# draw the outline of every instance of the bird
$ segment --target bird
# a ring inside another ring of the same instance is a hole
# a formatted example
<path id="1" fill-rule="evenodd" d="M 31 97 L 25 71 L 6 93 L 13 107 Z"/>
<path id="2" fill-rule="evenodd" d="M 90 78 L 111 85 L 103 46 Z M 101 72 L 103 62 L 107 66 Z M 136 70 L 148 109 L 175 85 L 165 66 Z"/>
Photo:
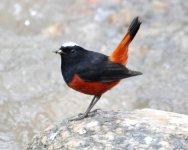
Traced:
<path id="1" fill-rule="evenodd" d="M 141 72 L 128 69 L 126 66 L 128 58 L 128 48 L 131 42 L 134 38 L 140 27 L 141 23 L 140 19 L 137 15 L 132 21 L 129 27 L 127 32 L 122 40 L 112 53 L 110 56 L 105 55 L 101 53 L 95 51 L 91 51 L 84 48 L 73 42 L 69 42 L 62 44 L 60 48 L 54 52 L 61 56 L 61 70 L 64 80 L 69 87 L 79 92 L 90 95 L 94 96 L 85 112 L 77 117 L 75 120 L 80 120 L 86 118 L 94 106 L 99 100 L 103 94 L 118 84 L 122 79 L 139 75 L 143 74 Z"/>

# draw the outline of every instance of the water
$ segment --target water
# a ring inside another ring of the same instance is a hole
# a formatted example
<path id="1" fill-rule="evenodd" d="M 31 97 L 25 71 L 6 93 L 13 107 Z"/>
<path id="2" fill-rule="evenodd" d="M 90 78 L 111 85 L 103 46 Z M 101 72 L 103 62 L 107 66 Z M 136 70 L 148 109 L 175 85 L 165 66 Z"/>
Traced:
<path id="1" fill-rule="evenodd" d="M 187 44 L 188 36 L 188 18 L 186 17 L 188 13 L 188 1 L 182 1 L 171 0 L 162 1 L 136 1 L 108 0 L 108 3 L 97 0 L 85 0 L 81 1 L 75 0 L 55 0 L 27 1 L 21 0 L 17 2 L 10 0 L 2 0 L 0 4 L 0 31 L 1 35 L 0 46 L 0 108 L 1 115 L 0 120 L 0 149 L 23 149 L 35 134 L 45 129 L 48 125 L 67 117 L 84 111 L 90 102 L 91 96 L 86 95 L 73 91 L 66 86 L 62 78 L 60 70 L 60 57 L 51 52 L 58 49 L 63 42 L 73 41 L 89 49 L 107 54 L 111 53 L 123 36 L 126 31 L 131 19 L 137 15 L 141 16 L 143 23 L 141 28 L 130 48 L 128 67 L 143 72 L 144 75 L 122 81 L 119 85 L 109 92 L 105 93 L 96 107 L 108 110 L 130 110 L 142 108 L 152 108 L 188 114 L 188 105 L 187 101 L 188 95 L 188 82 L 187 78 L 188 70 L 188 48 Z"/>

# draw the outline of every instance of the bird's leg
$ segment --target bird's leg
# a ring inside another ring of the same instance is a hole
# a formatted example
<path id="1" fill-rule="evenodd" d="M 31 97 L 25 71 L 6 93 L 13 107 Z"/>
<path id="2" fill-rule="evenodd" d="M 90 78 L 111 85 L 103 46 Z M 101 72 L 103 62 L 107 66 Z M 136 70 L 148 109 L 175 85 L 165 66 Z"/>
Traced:
<path id="1" fill-rule="evenodd" d="M 96 103 L 97 103 L 101 96 L 94 96 L 94 97 L 91 102 L 86 111 L 83 115 L 81 115 L 77 118 L 74 120 L 80 120 L 88 116 L 88 115 L 90 111 Z"/>
<path id="2" fill-rule="evenodd" d="M 89 106 L 84 114 L 87 114 L 86 117 L 90 111 L 98 101 L 99 100 L 101 96 L 94 96 L 94 99 L 93 97 L 92 104 L 91 102 Z"/>
<path id="3" fill-rule="evenodd" d="M 95 96 L 94 96 L 86 111 L 87 113 L 88 110 L 94 102 L 95 100 Z M 83 115 L 83 113 L 79 113 L 79 116 Z"/>

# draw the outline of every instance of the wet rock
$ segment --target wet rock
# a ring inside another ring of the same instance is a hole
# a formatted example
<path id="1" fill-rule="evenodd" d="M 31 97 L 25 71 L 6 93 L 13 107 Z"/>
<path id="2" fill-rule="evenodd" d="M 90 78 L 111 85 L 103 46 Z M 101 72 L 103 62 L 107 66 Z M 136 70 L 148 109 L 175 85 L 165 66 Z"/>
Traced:
<path id="1" fill-rule="evenodd" d="M 188 116 L 180 114 L 156 110 L 148 109 L 143 109 L 130 112 L 125 112 L 103 111 L 99 110 L 87 118 L 83 120 L 77 121 L 71 121 L 65 120 L 58 124 L 47 129 L 43 132 L 33 138 L 32 142 L 28 145 L 27 150 L 50 149 L 101 149 L 115 149 L 122 150 L 120 149 L 133 150 L 147 149 L 154 150 L 181 150 L 188 150 Z"/>

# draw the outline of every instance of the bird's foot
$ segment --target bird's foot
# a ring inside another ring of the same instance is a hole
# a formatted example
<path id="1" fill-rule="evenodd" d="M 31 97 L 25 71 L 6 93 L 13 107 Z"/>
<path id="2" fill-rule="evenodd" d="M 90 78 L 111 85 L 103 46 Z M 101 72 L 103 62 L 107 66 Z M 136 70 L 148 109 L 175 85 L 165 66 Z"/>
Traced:
<path id="1" fill-rule="evenodd" d="M 80 113 L 75 117 L 74 117 L 68 121 L 76 121 L 81 120 L 88 117 L 88 116 L 92 117 L 93 116 L 99 111 L 101 111 L 101 109 L 96 109 L 92 111 L 87 114 Z"/>
<path id="2" fill-rule="evenodd" d="M 83 113 L 79 113 L 78 116 L 79 118 L 79 116 L 83 116 Z"/>
<path id="3" fill-rule="evenodd" d="M 96 109 L 88 113 L 89 114 L 85 117 L 91 116 L 89 115 L 93 115 L 99 111 L 101 111 L 101 109 Z M 79 113 L 78 116 L 80 116 L 85 115 L 83 113 Z"/>
<path id="4" fill-rule="evenodd" d="M 96 109 L 90 112 L 92 113 L 96 113 L 102 110 L 99 108 L 97 109 Z"/>
<path id="5" fill-rule="evenodd" d="M 68 121 L 76 121 L 81 120 L 87 117 L 89 115 L 87 115 L 80 113 L 79 112 L 78 116 L 72 118 Z"/>

